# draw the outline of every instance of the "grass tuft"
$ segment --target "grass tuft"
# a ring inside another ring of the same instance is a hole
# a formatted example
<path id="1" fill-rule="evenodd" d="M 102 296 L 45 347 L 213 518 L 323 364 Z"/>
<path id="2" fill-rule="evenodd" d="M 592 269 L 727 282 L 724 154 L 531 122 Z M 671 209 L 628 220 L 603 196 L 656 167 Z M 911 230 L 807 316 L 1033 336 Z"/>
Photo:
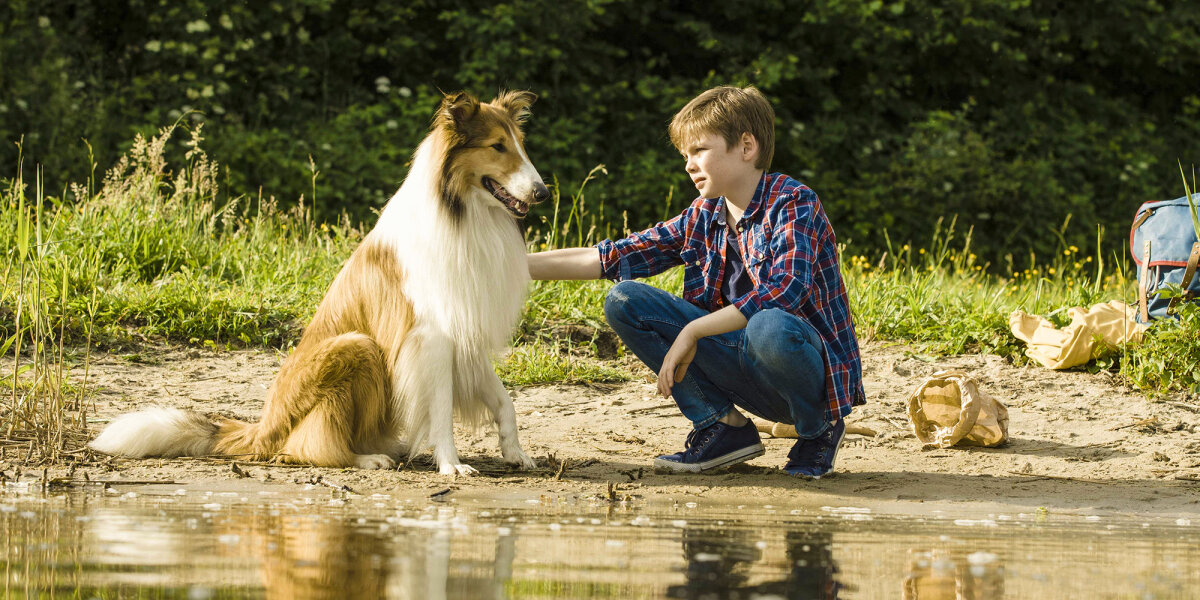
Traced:
<path id="1" fill-rule="evenodd" d="M 344 217 L 336 223 L 317 223 L 303 197 L 296 207 L 284 209 L 272 198 L 224 198 L 217 187 L 218 167 L 203 154 L 201 129 L 185 130 L 186 163 L 172 174 L 163 154 L 177 128 L 165 128 L 152 138 L 137 137 L 130 152 L 97 184 L 93 181 L 71 186 L 56 198 L 19 177 L 0 186 L 0 245 L 5 261 L 0 289 L 0 351 L 8 370 L 1 378 L 6 398 L 0 408 L 0 452 L 24 454 L 27 461 L 52 460 L 80 447 L 88 413 L 86 380 L 91 347 L 136 346 L 146 340 L 163 340 L 220 350 L 236 346 L 285 348 L 294 342 L 338 270 L 364 234 Z M 1057 229 L 1061 243 L 1053 256 L 1013 253 L 1001 265 L 983 264 L 972 250 L 973 231 L 959 232 L 953 219 L 935 224 L 928 245 L 887 244 L 887 251 L 871 257 L 841 246 L 843 270 L 860 339 L 884 339 L 910 343 L 929 355 L 987 352 L 1024 362 L 1023 347 L 1009 332 L 1008 315 L 1018 309 L 1066 324 L 1066 309 L 1120 298 L 1131 303 L 1133 282 L 1123 247 L 1105 255 L 1098 230 L 1096 247 L 1083 250 L 1065 242 L 1069 219 Z M 612 283 L 605 281 L 534 282 L 513 350 L 498 362 L 497 371 L 508 385 L 615 382 L 634 378 L 619 342 L 603 320 L 603 300 Z M 1130 383 L 1155 394 L 1179 390 L 1197 394 L 1200 380 L 1200 313 L 1194 305 L 1185 305 L 1178 320 L 1161 321 L 1147 335 L 1145 344 L 1103 357 L 1089 368 L 1115 370 Z M 566 198 L 554 185 L 554 219 L 531 225 L 526 236 L 531 251 L 596 243 L 598 236 L 620 237 L 630 225 L 598 222 L 585 199 L 587 184 L 606 171 L 600 165 Z M 677 294 L 682 290 L 682 271 L 676 268 L 647 282 Z M 72 380 L 70 366 L 82 365 L 82 380 Z M 317 172 L 313 167 L 312 186 L 316 194 Z"/>

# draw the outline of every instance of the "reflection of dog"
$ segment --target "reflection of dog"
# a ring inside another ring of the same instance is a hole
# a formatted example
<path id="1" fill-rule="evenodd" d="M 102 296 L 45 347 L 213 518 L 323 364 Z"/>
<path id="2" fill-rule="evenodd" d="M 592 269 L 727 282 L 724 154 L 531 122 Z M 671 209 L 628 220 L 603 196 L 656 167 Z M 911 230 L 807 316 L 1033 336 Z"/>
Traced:
<path id="1" fill-rule="evenodd" d="M 326 466 L 390 467 L 402 448 L 397 432 L 402 427 L 412 454 L 431 446 L 442 474 L 471 474 L 477 471 L 461 463 L 453 440 L 453 416 L 477 426 L 489 414 L 498 427 L 502 456 L 508 462 L 531 468 L 535 463 L 519 448 L 513 403 L 492 369 L 492 353 L 506 345 L 521 311 L 529 278 L 523 240 L 515 219 L 525 216 L 530 205 L 550 195 L 524 151 L 521 123 L 535 97 L 530 92 L 507 92 L 485 105 L 463 92 L 445 97 L 434 119 L 431 132 L 416 151 L 409 176 L 385 208 L 377 224 L 336 277 L 297 346 L 280 371 L 266 401 L 261 422 L 250 423 L 170 409 L 158 409 L 122 416 L 90 444 L 97 451 L 124 456 L 246 455 Z"/>
<path id="2" fill-rule="evenodd" d="M 401 600 L 445 600 L 449 598 L 506 598 L 511 596 L 512 566 L 516 551 L 516 535 L 496 535 L 494 554 L 490 554 L 486 536 L 473 536 L 464 544 L 457 530 L 461 514 L 439 512 L 435 519 L 401 517 L 397 526 L 363 526 L 354 519 L 328 518 L 326 511 L 257 510 L 233 511 L 217 526 L 216 535 L 239 540 L 237 544 L 220 544 L 215 550 L 223 557 L 258 565 L 265 599 L 272 600 L 366 599 L 385 598 Z"/>

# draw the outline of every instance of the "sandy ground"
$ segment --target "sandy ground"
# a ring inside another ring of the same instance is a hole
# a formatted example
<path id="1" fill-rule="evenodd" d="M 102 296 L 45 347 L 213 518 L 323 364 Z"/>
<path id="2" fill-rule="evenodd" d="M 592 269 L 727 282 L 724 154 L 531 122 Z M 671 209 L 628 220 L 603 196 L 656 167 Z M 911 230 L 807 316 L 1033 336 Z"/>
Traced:
<path id="1" fill-rule="evenodd" d="M 187 459 L 113 460 L 79 469 L 73 476 L 128 481 L 160 481 L 204 490 L 256 483 L 285 488 L 316 481 L 347 487 L 358 493 L 428 495 L 447 489 L 460 497 L 509 497 L 557 495 L 607 496 L 610 482 L 617 484 L 615 494 L 650 501 L 695 497 L 770 504 L 870 506 L 889 513 L 924 513 L 937 508 L 967 513 L 1042 508 L 1056 511 L 1153 515 L 1200 514 L 1200 408 L 1181 397 L 1153 401 L 1114 383 L 1110 375 L 1014 366 L 1000 357 L 972 355 L 934 359 L 900 345 L 873 343 L 863 346 L 867 405 L 856 409 L 849 422 L 874 429 L 876 436 L 848 435 L 833 475 L 814 482 L 788 477 L 781 469 L 793 439 L 766 439 L 767 454 L 744 465 L 703 475 L 658 474 L 651 467 L 654 456 L 679 450 L 689 427 L 670 400 L 655 396 L 649 370 L 632 364 L 639 381 L 611 386 L 541 386 L 512 389 L 523 446 L 540 464 L 532 471 L 514 471 L 499 460 L 495 432 L 456 431 L 462 459 L 482 471 L 480 476 L 452 478 L 438 475 L 427 452 L 395 472 L 240 464 L 242 476 L 226 461 Z M 135 355 L 101 355 L 92 362 L 91 377 L 99 421 L 146 406 L 164 405 L 255 420 L 283 355 L 269 351 L 212 352 L 164 347 Z M 1002 448 L 925 449 L 910 431 L 905 411 L 907 395 L 928 375 L 941 368 L 963 368 L 977 378 L 982 388 L 1009 407 L 1011 441 Z"/>

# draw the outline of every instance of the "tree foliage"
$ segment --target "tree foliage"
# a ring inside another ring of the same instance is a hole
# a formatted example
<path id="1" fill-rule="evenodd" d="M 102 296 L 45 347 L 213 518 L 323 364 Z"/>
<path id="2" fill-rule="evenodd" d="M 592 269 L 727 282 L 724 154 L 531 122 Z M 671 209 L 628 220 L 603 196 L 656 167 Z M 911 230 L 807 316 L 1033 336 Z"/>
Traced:
<path id="1" fill-rule="evenodd" d="M 325 216 L 343 210 L 366 219 L 395 189 L 443 91 L 467 89 L 489 98 L 499 87 L 532 89 L 539 94 L 527 145 L 542 174 L 569 185 L 603 162 L 610 175 L 588 186 L 589 203 L 611 223 L 643 224 L 659 219 L 669 190 L 676 211 L 694 194 L 666 135 L 666 122 L 687 100 L 713 84 L 756 84 L 771 98 L 777 111 L 775 169 L 792 174 L 818 190 L 842 240 L 853 239 L 859 247 L 881 246 L 885 228 L 892 241 L 925 238 L 939 217 L 958 216 L 960 226 L 975 226 L 978 253 L 996 259 L 1009 253 L 1050 252 L 1061 242 L 1054 232 L 1072 214 L 1068 241 L 1082 245 L 1103 224 L 1115 243 L 1140 201 L 1178 196 L 1176 160 L 1193 163 L 1200 152 L 1200 4 L 1138 0 L 808 0 L 729 0 L 717 4 L 620 0 L 404 1 L 305 0 L 246 3 L 239 0 L 169 0 L 65 1 L 8 0 L 0 15 L 0 179 L 15 174 L 20 136 L 26 169 L 41 163 L 50 190 L 89 175 L 87 139 L 101 168 L 111 164 L 135 136 L 180 119 L 204 123 L 208 153 L 222 165 L 225 193 L 310 198 L 314 194 Z"/>

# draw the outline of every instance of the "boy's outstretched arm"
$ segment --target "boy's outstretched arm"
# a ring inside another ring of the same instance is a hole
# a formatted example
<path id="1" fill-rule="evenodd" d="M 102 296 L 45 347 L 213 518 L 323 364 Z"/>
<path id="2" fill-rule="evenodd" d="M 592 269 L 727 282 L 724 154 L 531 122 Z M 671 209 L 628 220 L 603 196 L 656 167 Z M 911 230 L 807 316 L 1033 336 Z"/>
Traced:
<path id="1" fill-rule="evenodd" d="M 595 247 L 578 247 L 527 254 L 528 268 L 531 279 L 536 280 L 575 280 L 598 279 L 602 276 L 602 268 L 599 252 Z"/>

